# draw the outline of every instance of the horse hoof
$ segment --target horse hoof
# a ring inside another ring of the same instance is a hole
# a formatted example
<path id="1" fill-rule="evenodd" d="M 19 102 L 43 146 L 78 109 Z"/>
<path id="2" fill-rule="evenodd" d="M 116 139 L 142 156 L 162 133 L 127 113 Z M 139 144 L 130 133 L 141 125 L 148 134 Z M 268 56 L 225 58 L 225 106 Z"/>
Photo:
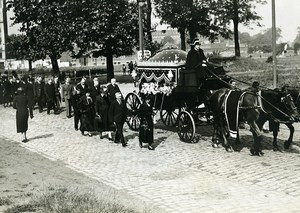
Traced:
<path id="1" fill-rule="evenodd" d="M 254 148 L 250 149 L 250 152 L 252 156 L 263 156 L 264 154 L 261 150 L 253 149 Z"/>
<path id="2" fill-rule="evenodd" d="M 256 152 L 255 149 L 250 149 L 250 151 L 251 155 L 255 155 Z"/>
<path id="3" fill-rule="evenodd" d="M 225 148 L 227 152 L 232 153 L 233 151 L 232 147 L 227 147 L 229 148 Z"/>
<path id="4" fill-rule="evenodd" d="M 290 145 L 290 142 L 286 141 L 284 143 L 284 147 L 285 149 L 289 149 Z"/>

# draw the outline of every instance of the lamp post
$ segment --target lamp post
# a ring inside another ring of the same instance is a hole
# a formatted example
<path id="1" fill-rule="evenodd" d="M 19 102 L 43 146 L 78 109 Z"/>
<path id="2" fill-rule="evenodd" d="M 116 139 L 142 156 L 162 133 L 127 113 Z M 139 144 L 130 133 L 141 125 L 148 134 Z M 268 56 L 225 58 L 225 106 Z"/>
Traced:
<path id="1" fill-rule="evenodd" d="M 142 61 L 144 58 L 144 39 L 143 24 L 143 20 L 142 16 L 143 10 L 142 10 L 145 4 L 145 1 L 143 0 L 138 0 L 139 16 L 139 44 L 142 55 Z"/>

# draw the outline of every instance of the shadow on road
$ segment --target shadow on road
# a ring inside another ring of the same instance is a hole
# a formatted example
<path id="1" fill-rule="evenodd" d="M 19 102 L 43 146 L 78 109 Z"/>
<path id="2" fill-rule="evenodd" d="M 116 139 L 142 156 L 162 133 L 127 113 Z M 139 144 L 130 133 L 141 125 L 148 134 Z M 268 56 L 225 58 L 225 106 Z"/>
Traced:
<path id="1" fill-rule="evenodd" d="M 41 135 L 30 138 L 28 139 L 30 140 L 34 140 L 36 139 L 47 138 L 55 136 L 52 134 L 44 134 L 46 135 Z"/>

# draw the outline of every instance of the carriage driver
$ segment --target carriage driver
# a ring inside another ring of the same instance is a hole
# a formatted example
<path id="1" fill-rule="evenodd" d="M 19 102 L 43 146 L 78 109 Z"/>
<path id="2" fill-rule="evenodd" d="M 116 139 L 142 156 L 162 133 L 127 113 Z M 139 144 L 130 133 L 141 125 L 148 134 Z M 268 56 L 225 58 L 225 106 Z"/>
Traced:
<path id="1" fill-rule="evenodd" d="M 201 44 L 200 43 L 199 39 L 194 39 L 192 44 L 191 45 L 191 49 L 188 53 L 186 63 L 186 69 L 189 70 L 195 70 L 197 74 L 197 78 L 200 83 L 202 83 L 206 75 L 206 73 L 204 67 L 206 67 L 207 61 L 207 59 L 203 51 L 200 47 Z"/>

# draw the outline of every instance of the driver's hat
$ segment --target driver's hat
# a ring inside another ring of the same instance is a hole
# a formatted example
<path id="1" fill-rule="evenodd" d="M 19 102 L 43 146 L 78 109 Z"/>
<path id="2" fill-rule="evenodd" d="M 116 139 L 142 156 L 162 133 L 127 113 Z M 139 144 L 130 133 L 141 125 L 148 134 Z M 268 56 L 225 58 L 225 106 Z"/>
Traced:
<path id="1" fill-rule="evenodd" d="M 196 45 L 201 45 L 200 40 L 196 38 L 197 39 L 194 39 L 191 45 L 195 46 Z"/>

